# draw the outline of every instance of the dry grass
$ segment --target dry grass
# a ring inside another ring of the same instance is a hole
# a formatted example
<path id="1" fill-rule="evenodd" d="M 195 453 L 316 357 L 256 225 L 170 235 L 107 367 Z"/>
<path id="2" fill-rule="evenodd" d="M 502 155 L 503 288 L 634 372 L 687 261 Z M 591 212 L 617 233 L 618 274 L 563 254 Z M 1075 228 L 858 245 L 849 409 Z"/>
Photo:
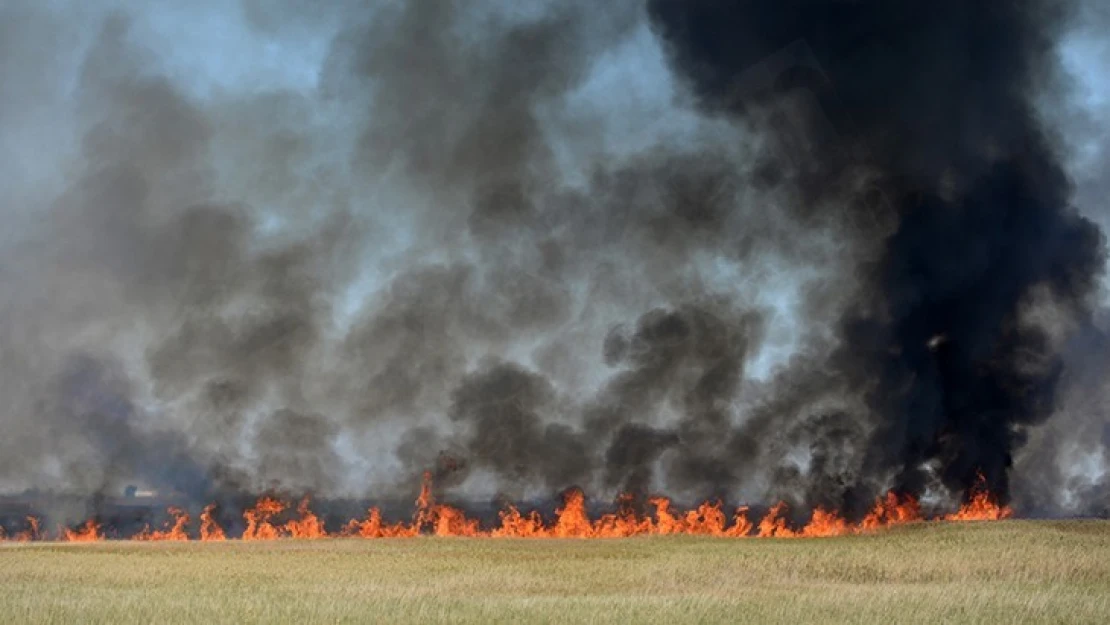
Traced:
<path id="1" fill-rule="evenodd" d="M 1110 623 L 1110 521 L 1048 522 L 1014 521 L 980 524 L 918 525 L 867 536 L 800 540 L 740 540 L 679 537 L 595 540 L 434 539 L 286 541 L 273 543 L 177 544 L 106 543 L 90 545 L 35 544 L 0 546 L 0 623 L 260 622 L 355 623 L 376 622 L 658 622 L 1043 623 Z"/>

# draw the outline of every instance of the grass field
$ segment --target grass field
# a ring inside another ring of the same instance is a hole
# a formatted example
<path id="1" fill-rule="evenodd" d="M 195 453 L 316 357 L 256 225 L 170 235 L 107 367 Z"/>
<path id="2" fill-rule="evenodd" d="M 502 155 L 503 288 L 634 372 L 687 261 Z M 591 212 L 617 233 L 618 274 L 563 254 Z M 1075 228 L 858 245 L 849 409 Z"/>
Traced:
<path id="1" fill-rule="evenodd" d="M 920 524 L 869 535 L 822 539 L 713 539 L 669 537 L 600 540 L 457 539 L 441 538 L 204 543 L 0 544 L 0 623 L 300 622 L 304 623 L 427 622 L 547 622 L 910 623 L 1110 623 L 1110 521 L 1008 522 L 965 524 Z"/>

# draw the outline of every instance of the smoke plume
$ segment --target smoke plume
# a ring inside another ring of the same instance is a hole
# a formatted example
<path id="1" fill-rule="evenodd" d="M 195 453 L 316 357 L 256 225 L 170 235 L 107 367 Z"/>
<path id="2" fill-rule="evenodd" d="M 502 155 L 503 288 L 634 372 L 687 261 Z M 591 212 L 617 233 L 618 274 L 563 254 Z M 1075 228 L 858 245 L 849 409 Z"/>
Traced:
<path id="1" fill-rule="evenodd" d="M 856 515 L 884 490 L 959 499 L 982 475 L 996 495 L 1034 510 L 1083 510 L 1104 486 L 1095 467 L 1084 481 L 1054 459 L 1071 444 L 1054 414 L 1096 431 L 1106 416 L 1075 406 L 1102 391 L 1098 377 L 1078 373 L 1107 357 L 1096 311 L 1105 257 L 1102 231 L 1075 207 L 1074 146 L 1044 103 L 1068 103 L 1074 86 L 1059 53 L 1076 13 L 1057 0 L 896 2 L 797 0 L 501 3 L 407 0 L 370 9 L 342 1 L 307 10 L 301 2 L 79 4 L 66 12 L 18 0 L 0 9 L 0 183 L 5 231 L 0 238 L 0 491 L 36 487 L 96 496 L 137 484 L 202 500 L 271 489 L 333 497 L 389 496 L 413 492 L 422 472 L 432 470 L 439 487 L 467 497 L 546 497 L 572 486 L 597 494 L 668 492 L 678 497 L 833 506 Z"/>

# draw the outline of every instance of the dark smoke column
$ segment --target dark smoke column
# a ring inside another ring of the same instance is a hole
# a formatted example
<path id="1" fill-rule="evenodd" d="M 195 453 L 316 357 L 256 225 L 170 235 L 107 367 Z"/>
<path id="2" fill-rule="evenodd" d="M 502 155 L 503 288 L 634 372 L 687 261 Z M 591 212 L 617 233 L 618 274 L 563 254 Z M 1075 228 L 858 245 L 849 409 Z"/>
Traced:
<path id="1" fill-rule="evenodd" d="M 1007 471 L 1028 427 L 1052 415 L 1061 366 L 1056 335 L 1028 314 L 1036 305 L 1052 319 L 1084 320 L 1089 312 L 1088 298 L 1105 261 L 1101 232 L 1069 205 L 1071 189 L 1054 146 L 1036 115 L 1033 100 L 1058 74 L 1053 47 L 1066 16 L 1059 2 L 1036 0 L 823 1 L 809 0 L 686 1 L 652 0 L 649 11 L 679 73 L 688 78 L 705 108 L 749 121 L 759 112 L 794 103 L 800 86 L 816 94 L 819 105 L 800 126 L 808 136 L 806 167 L 783 179 L 816 204 L 841 206 L 845 222 L 861 224 L 854 245 L 874 247 L 873 260 L 862 265 L 863 296 L 838 323 L 841 344 L 826 365 L 842 374 L 865 401 L 875 421 L 864 459 L 863 480 L 894 476 L 896 489 L 919 493 L 926 485 L 925 465 L 933 466 L 947 487 L 965 493 L 980 470 L 1003 500 L 1009 497 Z M 821 71 L 788 67 L 766 80 L 768 87 L 755 94 L 748 85 L 753 69 L 799 41 L 813 54 Z M 866 173 L 885 200 L 877 206 L 854 193 L 853 179 Z M 822 130 L 831 124 L 842 145 L 831 145 Z"/>

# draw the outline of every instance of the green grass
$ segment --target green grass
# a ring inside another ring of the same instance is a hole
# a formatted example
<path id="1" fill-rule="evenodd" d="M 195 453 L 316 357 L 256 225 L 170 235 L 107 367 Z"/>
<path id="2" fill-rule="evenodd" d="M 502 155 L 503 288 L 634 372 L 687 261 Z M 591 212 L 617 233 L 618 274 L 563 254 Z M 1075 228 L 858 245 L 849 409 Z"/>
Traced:
<path id="1" fill-rule="evenodd" d="M 147 544 L 133 543 L 0 545 L 0 623 L 303 622 L 307 623 L 544 622 L 912 623 L 1110 623 L 1110 521 L 1039 522 L 1012 521 L 975 524 L 922 524 L 869 535 L 826 539 L 708 539 L 681 537 L 598 540 L 455 539 L 338 540 L 208 544 Z"/>

